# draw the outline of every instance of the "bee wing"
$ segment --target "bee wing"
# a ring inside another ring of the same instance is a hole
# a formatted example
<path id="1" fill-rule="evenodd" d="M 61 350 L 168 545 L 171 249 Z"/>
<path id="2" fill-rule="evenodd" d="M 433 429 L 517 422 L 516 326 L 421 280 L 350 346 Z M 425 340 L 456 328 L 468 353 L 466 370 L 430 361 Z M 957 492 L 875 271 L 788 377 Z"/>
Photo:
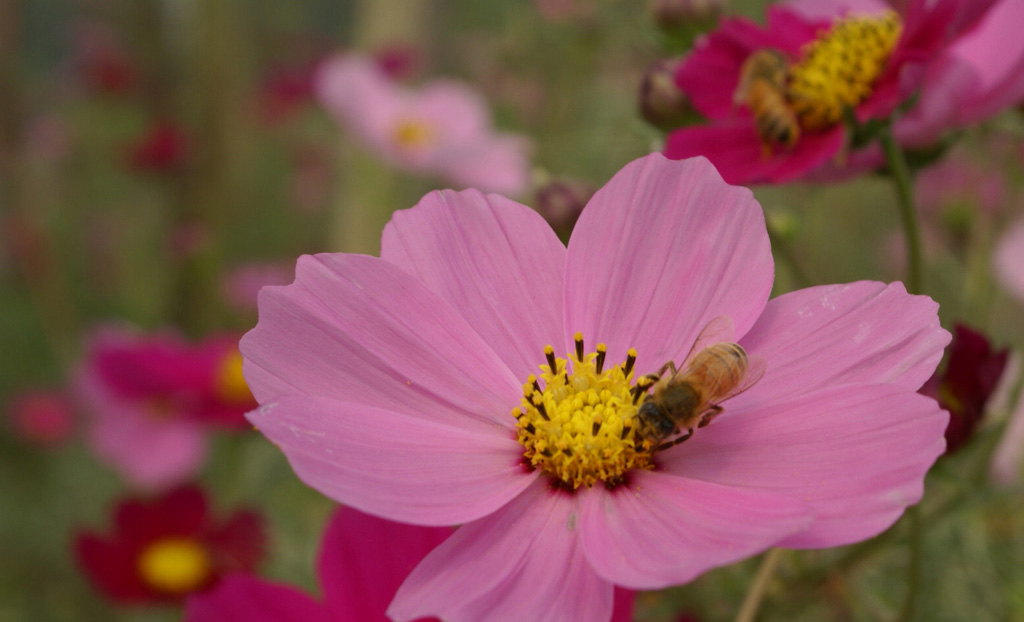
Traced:
<path id="1" fill-rule="evenodd" d="M 767 363 L 764 358 L 756 356 L 748 356 L 748 363 L 746 372 L 742 380 L 731 390 L 719 398 L 719 402 L 723 401 L 736 396 L 750 388 L 759 381 L 766 371 Z"/>
<path id="2" fill-rule="evenodd" d="M 717 343 L 732 341 L 734 334 L 734 324 L 729 316 L 718 316 L 708 322 L 698 335 L 691 348 L 677 368 L 681 372 L 688 369 L 692 360 L 696 354 Z"/>

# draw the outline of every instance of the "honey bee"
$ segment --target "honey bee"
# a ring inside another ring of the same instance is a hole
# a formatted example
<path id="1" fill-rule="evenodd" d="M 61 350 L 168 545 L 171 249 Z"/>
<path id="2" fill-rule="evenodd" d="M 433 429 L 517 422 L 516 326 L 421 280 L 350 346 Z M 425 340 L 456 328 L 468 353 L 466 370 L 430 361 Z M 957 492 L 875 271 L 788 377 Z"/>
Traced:
<path id="1" fill-rule="evenodd" d="M 736 105 L 747 105 L 754 119 L 756 130 L 766 150 L 769 154 L 773 144 L 780 144 L 792 148 L 800 137 L 800 129 L 797 116 L 787 98 L 787 84 L 789 73 L 786 57 L 779 51 L 765 48 L 752 53 L 744 62 L 741 68 L 739 82 L 732 98 Z"/>
<path id="2" fill-rule="evenodd" d="M 645 376 L 640 384 L 651 387 L 652 391 L 637 412 L 637 436 L 655 444 L 654 451 L 663 450 L 688 440 L 698 428 L 705 427 L 723 411 L 720 403 L 745 391 L 757 382 L 765 373 L 766 363 L 761 357 L 750 357 L 740 345 L 727 340 L 733 333 L 732 321 L 726 317 L 720 317 L 711 321 L 701 332 L 678 370 L 672 361 L 667 362 L 657 374 Z"/>

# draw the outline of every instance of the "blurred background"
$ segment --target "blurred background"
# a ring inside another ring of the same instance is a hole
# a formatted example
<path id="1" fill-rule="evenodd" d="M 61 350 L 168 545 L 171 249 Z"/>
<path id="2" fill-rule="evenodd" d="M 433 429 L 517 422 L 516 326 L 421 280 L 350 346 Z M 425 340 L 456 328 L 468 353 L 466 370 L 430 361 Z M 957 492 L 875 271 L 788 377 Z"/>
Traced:
<path id="1" fill-rule="evenodd" d="M 442 77 L 462 81 L 486 100 L 495 129 L 521 140 L 525 181 L 509 196 L 539 210 L 565 238 L 589 194 L 628 161 L 661 148 L 663 133 L 640 113 L 643 107 L 664 106 L 664 78 L 647 74 L 653 63 L 675 59 L 722 14 L 762 17 L 766 3 L 759 0 L 647 2 L 616 0 L 433 0 L 0 0 L 0 403 L 4 409 L 0 448 L 0 620 L 171 620 L 181 618 L 180 604 L 123 604 L 94 588 L 73 551 L 77 533 L 110 533 L 112 507 L 127 494 L 153 495 L 160 486 L 132 481 L 97 445 L 87 382 L 99 331 L 119 330 L 135 336 L 171 335 L 172 347 L 197 352 L 214 339 L 236 339 L 256 323 L 255 292 L 261 285 L 290 283 L 297 255 L 330 251 L 377 253 L 382 228 L 394 210 L 409 208 L 431 189 L 460 186 L 439 170 L 409 170 L 380 155 L 318 100 L 313 77 L 326 60 L 344 53 L 370 58 L 398 88 L 413 89 Z M 918 205 L 924 235 L 927 293 L 940 301 L 944 326 L 966 321 L 998 351 L 1022 347 L 1021 303 L 1000 286 L 991 265 L 996 242 L 1022 211 L 1024 132 L 1020 110 L 1010 110 L 962 136 L 940 161 L 918 174 Z M 924 576 L 916 620 L 1024 620 L 1024 509 L 1017 469 L 999 486 L 990 484 L 989 465 L 1017 391 L 1015 378 L 1004 379 L 980 429 L 963 450 L 939 461 L 927 484 Z M 770 222 L 777 267 L 775 294 L 814 284 L 902 278 L 905 261 L 892 183 L 879 175 L 837 184 L 754 188 Z M 259 574 L 315 591 L 314 555 L 331 502 L 299 483 L 280 452 L 244 426 L 212 426 L 203 433 L 207 449 L 193 471 L 216 515 L 251 506 L 263 514 L 267 539 Z M 761 613 L 764 620 L 877 620 L 899 614 L 909 542 L 902 522 L 874 541 L 830 551 L 786 553 Z M 758 565 L 751 561 L 709 573 L 690 585 L 638 598 L 636 620 L 730 620 Z"/>

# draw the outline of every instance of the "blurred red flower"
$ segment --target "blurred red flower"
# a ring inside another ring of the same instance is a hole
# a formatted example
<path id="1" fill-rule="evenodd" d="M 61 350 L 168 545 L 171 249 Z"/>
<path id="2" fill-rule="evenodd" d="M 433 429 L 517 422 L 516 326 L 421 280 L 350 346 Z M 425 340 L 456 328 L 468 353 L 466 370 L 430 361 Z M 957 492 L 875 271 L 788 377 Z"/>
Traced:
<path id="1" fill-rule="evenodd" d="M 181 487 L 150 501 L 131 499 L 119 502 L 113 512 L 113 532 L 110 536 L 84 531 L 77 534 L 74 543 L 74 554 L 80 567 L 95 588 L 114 601 L 123 603 L 172 602 L 213 586 L 227 572 L 251 572 L 264 555 L 266 543 L 262 517 L 252 510 L 238 510 L 224 521 L 216 521 L 210 515 L 206 496 L 199 488 L 192 485 Z"/>
<path id="2" fill-rule="evenodd" d="M 185 166 L 190 156 L 188 140 L 182 128 L 173 122 L 162 120 L 153 123 L 128 147 L 127 162 L 130 169 L 143 173 L 167 173 L 179 170 Z"/>

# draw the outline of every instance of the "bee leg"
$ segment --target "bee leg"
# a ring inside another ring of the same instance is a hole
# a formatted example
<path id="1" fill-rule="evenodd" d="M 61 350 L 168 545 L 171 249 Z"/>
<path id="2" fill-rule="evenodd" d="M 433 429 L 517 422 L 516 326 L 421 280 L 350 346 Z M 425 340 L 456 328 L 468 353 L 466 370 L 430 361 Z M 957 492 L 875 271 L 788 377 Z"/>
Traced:
<path id="1" fill-rule="evenodd" d="M 653 451 L 661 451 L 682 443 L 689 439 L 694 434 L 694 430 L 691 428 L 688 429 L 686 434 L 669 442 L 663 443 L 655 447 Z"/>
<path id="2" fill-rule="evenodd" d="M 675 366 L 673 361 L 670 360 L 662 366 L 657 375 L 659 377 L 664 376 L 666 371 L 671 371 L 671 376 L 675 376 L 677 374 L 677 370 Z"/>
<path id="3" fill-rule="evenodd" d="M 710 424 L 712 420 L 722 413 L 724 409 L 720 406 L 716 405 L 712 405 L 706 413 L 702 417 L 698 426 L 698 428 L 702 428 Z"/>

